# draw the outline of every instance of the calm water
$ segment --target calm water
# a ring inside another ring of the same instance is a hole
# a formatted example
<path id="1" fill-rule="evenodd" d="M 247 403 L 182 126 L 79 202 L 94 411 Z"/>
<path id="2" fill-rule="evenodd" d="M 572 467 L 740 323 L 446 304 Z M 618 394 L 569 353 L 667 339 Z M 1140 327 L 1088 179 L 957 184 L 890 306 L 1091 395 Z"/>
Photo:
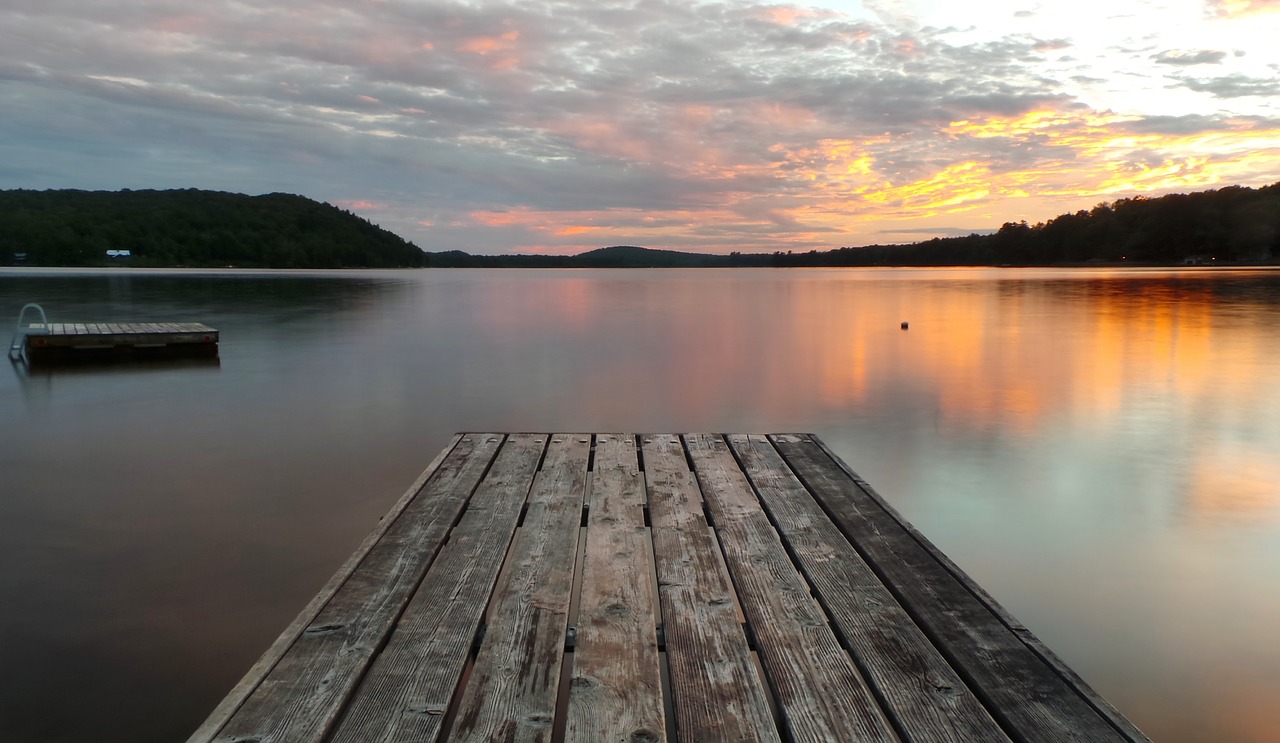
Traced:
<path id="1" fill-rule="evenodd" d="M 327 579 L 452 434 L 462 430 L 814 431 L 1097 688 L 1158 741 L 1275 741 L 1280 731 L 1280 307 L 1280 272 L 961 270 L 446 271 L 329 273 L 40 272 L 0 271 L 0 321 L 12 322 L 24 301 L 41 301 L 54 321 L 204 321 L 224 331 L 219 365 L 114 367 L 0 376 L 0 741 L 174 741 L 188 735 Z"/>

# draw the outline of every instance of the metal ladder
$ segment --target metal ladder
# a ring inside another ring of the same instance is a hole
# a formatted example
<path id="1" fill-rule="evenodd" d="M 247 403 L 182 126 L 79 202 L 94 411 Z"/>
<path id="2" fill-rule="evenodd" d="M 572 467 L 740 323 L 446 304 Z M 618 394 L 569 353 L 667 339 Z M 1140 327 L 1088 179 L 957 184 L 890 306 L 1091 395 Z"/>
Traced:
<path id="1" fill-rule="evenodd" d="M 49 325 L 45 311 L 38 303 L 28 303 L 22 307 L 18 318 L 16 331 L 11 341 L 8 356 L 12 363 L 23 359 L 26 348 L 26 337 L 30 335 L 45 334 L 49 333 Z M 28 310 L 33 310 L 39 314 L 40 322 L 38 328 L 33 324 L 24 325 L 24 318 Z"/>

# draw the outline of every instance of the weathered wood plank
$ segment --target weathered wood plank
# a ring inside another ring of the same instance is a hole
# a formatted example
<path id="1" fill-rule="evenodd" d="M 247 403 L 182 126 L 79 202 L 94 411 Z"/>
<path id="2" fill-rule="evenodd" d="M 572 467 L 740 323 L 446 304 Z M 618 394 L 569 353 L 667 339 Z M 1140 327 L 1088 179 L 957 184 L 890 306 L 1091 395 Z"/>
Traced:
<path id="1" fill-rule="evenodd" d="M 622 741 L 645 743 L 665 740 L 666 734 L 656 630 L 658 620 L 655 593 L 651 576 L 652 548 L 644 522 L 645 491 L 633 436 L 604 433 L 597 437 L 590 500 L 583 576 L 577 624 L 577 640 L 569 699 L 566 740 L 571 742 Z"/>
<path id="2" fill-rule="evenodd" d="M 834 627 L 883 701 L 887 712 L 911 741 L 1008 740 L 995 721 L 836 526 L 788 467 L 767 437 L 762 435 L 730 434 L 729 442 L 787 547 L 811 585 L 816 598 L 829 614 Z"/>
<path id="3" fill-rule="evenodd" d="M 645 437 L 640 461 L 634 436 L 598 435 L 593 472 L 585 473 L 590 437 L 558 435 L 538 467 L 546 434 L 470 435 L 456 437 L 374 533 L 191 738 L 191 743 L 435 741 L 447 731 L 452 739 L 544 741 L 563 730 L 566 740 L 658 741 L 671 729 L 682 740 L 888 740 L 1146 741 L 1145 737 L 901 517 L 816 438 L 798 435 L 705 435 Z M 583 491 L 592 505 L 582 558 L 576 653 L 562 655 L 571 608 Z M 672 721 L 665 720 L 661 666 L 655 624 L 665 627 Z M 120 338 L 136 337 L 150 325 L 115 324 Z M 476 637 L 483 637 L 464 688 L 459 688 Z M 525 493 L 529 498 L 523 529 L 516 527 Z M 654 529 L 643 526 L 647 499 Z"/>
<path id="4" fill-rule="evenodd" d="M 377 526 L 273 644 L 257 661 L 188 740 L 188 743 L 206 743 L 216 734 L 263 680 L 306 627 L 310 625 L 321 610 L 334 596 L 409 504 L 415 499 L 428 481 L 437 474 L 446 458 L 452 454 L 464 436 L 456 433 L 449 443 L 379 521 Z"/>
<path id="5" fill-rule="evenodd" d="M 644 436 L 642 443 L 649 499 L 657 575 L 678 737 L 686 741 L 781 741 L 769 704 L 768 692 L 758 674 L 733 601 L 733 587 L 722 571 L 718 544 L 705 519 L 702 498 L 678 435 Z"/>
<path id="6" fill-rule="evenodd" d="M 329 729 L 391 629 L 498 450 L 503 435 L 470 434 L 463 437 L 435 474 L 392 522 L 364 558 L 292 644 L 214 738 L 218 741 L 233 743 L 255 739 L 277 743 L 320 740 Z"/>
<path id="7" fill-rule="evenodd" d="M 491 617 L 450 736 L 450 741 L 547 741 L 551 738 L 566 637 L 571 594 L 590 451 L 590 435 L 554 435 L 541 470 L 530 494 L 523 525 L 518 531 L 508 559 L 510 565 L 491 602 Z"/>
<path id="8" fill-rule="evenodd" d="M 686 442 L 703 495 L 707 503 L 767 675 L 792 740 L 799 741 L 857 740 L 862 741 L 892 741 L 898 738 L 848 653 L 841 647 L 815 600 L 808 594 L 808 586 L 792 564 L 746 478 L 722 437 L 706 434 L 686 436 Z"/>
<path id="9" fill-rule="evenodd" d="M 1060 675 L 1118 730 L 1127 738 L 1138 743 L 1149 743 L 1149 738 L 1121 712 L 1094 689 L 981 586 L 922 534 L 872 487 L 854 471 L 816 435 L 785 435 L 793 440 L 803 438 L 810 440 L 825 453 L 848 478 L 869 498 L 883 509 L 905 530 L 946 570 L 985 606 L 1025 644 Z"/>
<path id="10" fill-rule="evenodd" d="M 1007 732 L 1015 739 L 1033 741 L 1102 741 L 1147 740 L 1131 724 L 1120 726 L 1098 711 L 1075 684 L 1068 681 L 1035 652 L 928 549 L 916 535 L 863 489 L 809 437 L 783 435 L 772 437 L 780 451 L 844 533 L 877 565 L 885 581 L 908 612 L 959 672 Z"/>
<path id="11" fill-rule="evenodd" d="M 438 740 L 448 710 L 524 504 L 534 480 L 547 439 L 545 434 L 513 434 L 507 439 L 489 471 L 471 499 L 463 515 L 417 590 L 387 643 L 362 680 L 359 692 L 335 727 L 332 743 L 360 743 L 425 742 Z"/>

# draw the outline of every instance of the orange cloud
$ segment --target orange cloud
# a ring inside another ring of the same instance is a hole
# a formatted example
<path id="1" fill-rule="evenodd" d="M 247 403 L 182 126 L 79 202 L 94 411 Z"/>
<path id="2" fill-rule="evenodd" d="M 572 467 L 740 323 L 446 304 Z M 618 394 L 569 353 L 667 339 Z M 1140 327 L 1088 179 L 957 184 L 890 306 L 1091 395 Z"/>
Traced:
<path id="1" fill-rule="evenodd" d="M 484 56 L 499 51 L 507 51 L 513 48 L 514 44 L 519 38 L 519 33 L 515 31 L 510 31 L 495 37 L 473 37 L 464 41 L 458 46 L 459 50 Z"/>
<path id="2" fill-rule="evenodd" d="M 650 163 L 654 156 L 654 141 L 648 137 L 624 131 L 616 119 L 604 117 L 594 118 L 582 116 L 553 122 L 548 126 L 552 131 L 573 141 L 575 146 L 586 151 L 639 163 Z"/>
<path id="3" fill-rule="evenodd" d="M 618 209 L 574 213 L 526 209 L 472 213 L 474 224 L 523 229 L 531 240 L 520 243 L 520 251 L 566 253 L 565 238 L 608 235 L 611 241 L 716 252 L 816 248 L 926 239 L 929 233 L 907 228 L 925 217 L 947 234 L 962 230 L 983 231 L 1006 221 L 1037 221 L 1091 206 L 1110 197 L 1211 187 L 1225 183 L 1256 183 L 1267 177 L 1280 154 L 1280 129 L 1253 119 L 1226 120 L 1202 131 L 1169 133 L 1151 129 L 1144 118 L 1106 112 L 1038 110 L 1014 116 L 994 116 L 953 121 L 942 129 L 946 150 L 935 147 L 936 137 L 884 134 L 854 139 L 820 139 L 808 146 L 772 145 L 763 157 L 739 150 L 735 141 L 709 135 L 724 124 L 725 110 L 715 104 L 687 104 L 659 112 L 654 122 L 630 122 L 604 117 L 575 117 L 539 123 L 539 127 L 596 154 L 663 169 L 668 174 L 705 185 L 696 202 L 685 207 L 646 210 Z M 811 121 L 816 132 L 822 124 L 804 107 L 762 104 L 749 108 L 753 120 L 769 122 L 769 130 L 796 132 L 802 143 Z"/>
<path id="4" fill-rule="evenodd" d="M 814 19 L 826 19 L 835 17 L 837 13 L 793 6 L 776 5 L 764 8 L 759 11 L 758 17 L 777 25 L 789 27 L 797 25 L 799 21 Z"/>
<path id="5" fill-rule="evenodd" d="M 791 208 L 792 216 L 808 218 L 809 223 L 849 235 L 866 234 L 869 228 L 894 233 L 893 223 L 947 214 L 953 227 L 980 229 L 1017 218 L 1042 219 L 1097 203 L 1102 197 L 1211 187 L 1225 182 L 1250 183 L 1270 178 L 1280 151 L 1280 129 L 1249 119 L 1229 120 L 1210 130 L 1181 134 L 1143 131 L 1140 117 L 1094 112 L 1039 110 L 1016 116 L 954 121 L 942 131 L 956 151 L 968 157 L 899 173 L 895 161 L 912 159 L 913 140 L 908 136 L 819 141 L 816 146 L 794 149 L 775 144 L 775 176 L 802 189 L 803 204 Z M 1019 148 L 1027 153 L 1018 167 L 982 154 L 994 151 L 1012 152 Z M 996 149 L 983 141 L 994 139 L 1008 141 Z"/>
<path id="6" fill-rule="evenodd" d="M 1280 10 L 1280 0 L 1207 0 L 1208 14 L 1213 17 L 1224 18 L 1252 15 Z"/>
<path id="7" fill-rule="evenodd" d="M 987 166 L 977 162 L 967 161 L 948 165 L 929 177 L 898 186 L 887 185 L 866 189 L 864 193 L 867 200 L 878 203 L 895 204 L 930 213 L 985 198 L 990 193 L 991 169 Z"/>
<path id="8" fill-rule="evenodd" d="M 520 32 L 512 30 L 496 36 L 485 36 L 473 37 L 466 39 L 455 48 L 460 51 L 474 54 L 492 59 L 488 67 L 498 70 L 510 69 L 519 65 L 520 59 L 516 53 Z"/>
<path id="9" fill-rule="evenodd" d="M 475 223 L 490 227 L 518 227 L 534 232 L 542 232 L 557 236 L 569 236 L 609 229 L 596 226 L 575 223 L 582 221 L 593 220 L 599 214 L 591 212 L 575 212 L 539 211 L 525 208 L 505 211 L 475 211 L 468 214 Z"/>

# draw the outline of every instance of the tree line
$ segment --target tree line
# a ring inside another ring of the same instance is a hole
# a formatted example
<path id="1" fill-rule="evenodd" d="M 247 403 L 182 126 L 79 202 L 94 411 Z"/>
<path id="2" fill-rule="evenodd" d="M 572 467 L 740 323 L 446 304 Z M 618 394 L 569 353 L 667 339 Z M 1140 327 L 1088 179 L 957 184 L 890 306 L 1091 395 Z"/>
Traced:
<path id="1" fill-rule="evenodd" d="M 311 268 L 473 267 L 562 268 L 653 267 L 740 267 L 1076 265 L 1100 262 L 1157 265 L 1268 263 L 1280 261 L 1280 183 L 1255 189 L 1237 186 L 1186 194 L 1121 199 L 1031 225 L 1025 222 L 1006 223 L 993 233 L 934 239 L 907 245 L 877 245 L 797 252 L 703 254 L 618 245 L 571 256 L 529 255 L 477 255 L 458 250 L 430 253 L 350 212 L 291 194 L 255 196 L 195 190 L 96 192 L 0 190 L 0 261 L 53 266 L 109 265 L 122 259 L 107 257 L 107 250 L 129 250 L 131 265 L 152 266 Z"/>
<path id="2" fill-rule="evenodd" d="M 299 196 L 279 193 L 256 196 L 190 189 L 180 190 L 127 190 L 115 192 L 70 190 L 0 190 L 0 263 L 12 262 L 46 266 L 94 266 L 125 262 L 135 266 L 315 268 L 367 267 L 372 268 L 424 266 L 424 253 L 413 244 L 345 210 Z M 130 251 L 127 259 L 109 257 L 106 251 Z"/>
<path id="3" fill-rule="evenodd" d="M 1006 223 L 993 233 L 934 239 L 907 245 L 878 245 L 798 252 L 699 254 L 618 246 L 571 256 L 477 256 L 458 251 L 429 254 L 430 265 L 472 267 L 765 267 L 1071 265 L 1098 263 L 1126 263 L 1152 265 L 1206 265 L 1236 263 L 1268 263 L 1280 260 L 1280 183 L 1256 189 L 1236 186 L 1187 194 L 1119 199 L 1033 225 L 1024 222 Z"/>

